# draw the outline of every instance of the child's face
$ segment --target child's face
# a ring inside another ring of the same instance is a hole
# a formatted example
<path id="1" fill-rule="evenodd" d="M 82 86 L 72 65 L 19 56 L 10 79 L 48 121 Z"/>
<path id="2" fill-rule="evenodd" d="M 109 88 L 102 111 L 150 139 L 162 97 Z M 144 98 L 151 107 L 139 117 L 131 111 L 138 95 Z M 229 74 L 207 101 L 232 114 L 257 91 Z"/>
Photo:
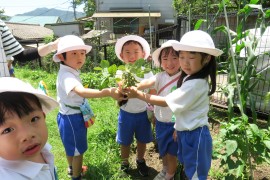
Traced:
<path id="1" fill-rule="evenodd" d="M 45 121 L 45 116 L 43 112 L 37 105 L 33 105 L 34 111 L 30 112 L 29 114 L 25 115 L 20 118 L 16 113 L 6 112 L 4 116 L 5 122 L 4 124 L 0 126 L 0 157 L 1 157 L 7 160 L 26 160 L 35 162 L 44 163 L 43 159 L 40 152 L 46 143 L 48 138 L 48 133 Z"/>
<path id="2" fill-rule="evenodd" d="M 142 48 L 138 43 L 130 42 L 132 43 L 129 43 L 123 46 L 122 51 L 120 55 L 122 59 L 123 59 L 125 63 L 131 63 L 131 64 L 135 63 L 135 61 L 141 58 L 144 58 L 145 54 L 145 53 Z"/>
<path id="3" fill-rule="evenodd" d="M 206 56 L 208 57 L 204 59 L 202 59 L 202 54 L 197 52 L 192 52 L 182 51 L 180 52 L 179 53 L 179 58 L 181 69 L 188 75 L 192 75 L 198 72 L 209 62 L 210 58 L 210 56 Z"/>
<path id="4" fill-rule="evenodd" d="M 84 65 L 86 57 L 86 51 L 84 50 L 72 50 L 74 51 L 70 51 L 66 52 L 66 57 L 65 61 L 64 58 L 62 54 L 61 53 L 59 57 L 64 63 L 64 64 L 72 68 L 77 70 L 81 68 Z"/>
<path id="5" fill-rule="evenodd" d="M 172 53 L 175 51 L 172 49 L 171 48 L 167 54 L 166 51 L 162 51 L 161 54 L 161 66 L 163 70 L 167 72 L 170 76 L 172 76 L 178 73 L 180 69 L 180 65 L 179 58 L 176 53 Z"/>

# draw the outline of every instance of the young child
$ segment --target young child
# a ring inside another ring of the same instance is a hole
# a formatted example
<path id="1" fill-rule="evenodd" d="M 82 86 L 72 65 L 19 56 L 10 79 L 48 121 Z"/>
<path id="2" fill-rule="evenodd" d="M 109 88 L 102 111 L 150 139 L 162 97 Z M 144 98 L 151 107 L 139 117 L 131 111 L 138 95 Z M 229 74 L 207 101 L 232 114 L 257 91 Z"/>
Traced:
<path id="1" fill-rule="evenodd" d="M 144 157 L 146 149 L 146 144 L 153 140 L 151 129 L 151 125 L 148 119 L 146 108 L 147 104 L 145 102 L 138 99 L 130 99 L 127 103 L 121 106 L 118 119 L 118 128 L 116 140 L 120 145 L 122 162 L 121 166 L 121 170 L 128 173 L 129 165 L 129 160 L 130 146 L 133 142 L 134 134 L 137 141 L 137 156 L 136 161 L 138 170 L 141 176 L 148 176 L 149 170 L 148 166 L 146 164 Z M 147 59 L 150 54 L 150 47 L 146 40 L 139 36 L 133 35 L 128 35 L 119 39 L 116 43 L 115 48 L 115 52 L 118 58 L 125 63 L 135 63 L 135 61 L 141 58 Z M 150 72 L 144 75 L 144 79 L 152 77 L 154 73 Z M 118 71 L 116 76 L 120 76 L 122 72 Z M 142 78 L 135 77 L 139 82 Z"/>
<path id="2" fill-rule="evenodd" d="M 138 92 L 136 87 L 131 87 L 129 91 L 125 93 L 131 98 L 137 98 L 158 106 L 169 106 L 176 118 L 175 127 L 177 132 L 178 150 L 178 159 L 184 166 L 186 176 L 190 179 L 198 179 L 203 180 L 207 179 L 208 173 L 211 166 L 212 146 L 212 139 L 208 128 L 209 124 L 207 115 L 209 110 L 209 96 L 215 92 L 216 88 L 216 65 L 215 56 L 220 56 L 223 52 L 220 50 L 215 48 L 212 38 L 206 33 L 200 30 L 195 30 L 187 33 L 182 37 L 180 43 L 172 43 L 174 49 L 179 52 L 179 56 L 180 66 L 182 71 L 177 84 L 177 89 L 165 97 L 146 94 L 146 93 L 139 91 Z M 210 77 L 211 82 L 208 84 L 208 77 Z"/>
<path id="3" fill-rule="evenodd" d="M 16 78 L 8 77 L 2 77 L 0 80 L 0 145 L 0 179 L 11 180 L 30 180 L 28 179 L 37 180 L 57 180 L 54 164 L 54 158 L 50 151 L 51 147 L 47 142 L 48 138 L 48 132 L 45 120 L 46 115 L 45 114 L 57 107 L 58 103 L 51 98 L 41 93 L 30 85 Z"/>
<path id="4" fill-rule="evenodd" d="M 69 167 L 68 169 L 68 173 L 72 178 L 74 180 L 81 179 L 83 160 L 83 155 L 87 148 L 87 128 L 85 123 L 93 116 L 93 113 L 86 98 L 98 98 L 107 96 L 111 96 L 116 99 L 120 98 L 122 95 L 114 88 L 109 88 L 100 90 L 84 88 L 81 80 L 79 76 L 79 69 L 84 65 L 87 53 L 91 50 L 91 46 L 85 45 L 82 39 L 73 35 L 68 35 L 63 37 L 59 40 L 57 53 L 53 57 L 54 62 L 61 62 L 56 84 L 57 88 L 57 100 L 60 106 L 59 113 L 57 117 L 57 121 L 61 138 L 65 149 Z M 89 123 L 93 123 L 92 118 Z M 89 112 L 86 115 L 85 112 Z"/>
<path id="5" fill-rule="evenodd" d="M 156 132 L 156 137 L 160 156 L 162 157 L 163 167 L 162 171 L 153 179 L 156 180 L 168 180 L 173 179 L 177 166 L 177 151 L 178 149 L 176 140 L 173 138 L 174 128 L 174 119 L 172 119 L 173 114 L 169 107 L 154 106 L 154 112 L 156 120 L 155 126 Z M 170 40 L 166 42 L 152 54 L 152 57 L 156 66 L 161 66 L 164 71 L 157 74 L 152 78 L 147 79 L 142 81 L 137 85 L 137 89 L 139 90 L 147 88 L 154 86 L 158 96 L 165 96 L 175 90 L 177 86 L 177 82 L 180 76 L 180 71 L 179 52 L 174 50 L 171 44 L 179 42 L 175 40 Z"/>

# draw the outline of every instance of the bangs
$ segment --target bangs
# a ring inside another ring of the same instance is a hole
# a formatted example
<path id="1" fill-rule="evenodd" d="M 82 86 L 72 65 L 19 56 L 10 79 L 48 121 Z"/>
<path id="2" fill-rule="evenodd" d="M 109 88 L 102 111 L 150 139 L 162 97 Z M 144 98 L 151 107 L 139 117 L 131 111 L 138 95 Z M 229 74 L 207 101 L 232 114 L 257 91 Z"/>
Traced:
<path id="1" fill-rule="evenodd" d="M 0 125 L 4 125 L 3 124 L 5 121 L 5 114 L 8 112 L 17 114 L 20 118 L 24 116 L 24 115 L 28 115 L 31 112 L 35 110 L 34 107 L 34 106 L 38 106 L 41 110 L 42 108 L 41 104 L 38 98 L 34 95 L 29 93 L 17 92 L 2 92 L 4 93 L 0 93 Z"/>

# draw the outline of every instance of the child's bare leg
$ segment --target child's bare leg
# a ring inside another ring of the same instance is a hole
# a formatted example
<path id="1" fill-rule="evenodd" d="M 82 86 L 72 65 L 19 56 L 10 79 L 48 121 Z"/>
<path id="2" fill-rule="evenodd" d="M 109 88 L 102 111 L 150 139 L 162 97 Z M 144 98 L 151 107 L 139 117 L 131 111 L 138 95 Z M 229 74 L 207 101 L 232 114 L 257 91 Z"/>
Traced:
<path id="1" fill-rule="evenodd" d="M 168 166 L 166 176 L 169 176 L 167 177 L 172 178 L 174 175 L 176 171 L 177 167 L 177 157 L 169 154 L 166 154 L 167 164 L 167 168 Z"/>
<path id="2" fill-rule="evenodd" d="M 126 146 L 124 145 L 122 145 L 120 146 L 121 150 L 121 155 L 122 161 L 123 163 L 127 164 L 130 162 L 128 162 L 130 150 L 130 145 Z"/>
<path id="3" fill-rule="evenodd" d="M 65 156 L 67 157 L 68 165 L 68 166 L 72 166 L 73 156 Z"/>
<path id="4" fill-rule="evenodd" d="M 83 154 L 82 154 L 78 156 L 74 156 L 73 159 L 72 163 L 73 173 L 72 177 L 79 177 L 81 174 L 82 168 L 83 158 Z"/>
<path id="5" fill-rule="evenodd" d="M 145 153 L 146 149 L 146 143 L 142 143 L 138 141 L 137 142 L 137 160 L 143 160 L 144 158 Z"/>

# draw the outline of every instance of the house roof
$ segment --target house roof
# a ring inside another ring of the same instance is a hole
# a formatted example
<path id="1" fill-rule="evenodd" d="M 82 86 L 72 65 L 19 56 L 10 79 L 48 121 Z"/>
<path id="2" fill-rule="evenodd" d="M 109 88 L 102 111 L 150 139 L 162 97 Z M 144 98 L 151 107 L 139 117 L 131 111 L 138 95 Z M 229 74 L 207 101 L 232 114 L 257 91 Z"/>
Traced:
<path id="1" fill-rule="evenodd" d="M 57 16 L 14 16 L 8 21 L 11 22 L 21 23 L 30 24 L 38 24 L 42 26 L 44 26 L 44 24 L 60 23 L 62 22 L 60 18 Z"/>
<path id="2" fill-rule="evenodd" d="M 51 36 L 54 34 L 52 30 L 35 24 L 27 24 L 17 23 L 5 22 L 8 27 L 12 33 L 15 38 L 19 40 L 42 40 L 46 37 Z"/>

